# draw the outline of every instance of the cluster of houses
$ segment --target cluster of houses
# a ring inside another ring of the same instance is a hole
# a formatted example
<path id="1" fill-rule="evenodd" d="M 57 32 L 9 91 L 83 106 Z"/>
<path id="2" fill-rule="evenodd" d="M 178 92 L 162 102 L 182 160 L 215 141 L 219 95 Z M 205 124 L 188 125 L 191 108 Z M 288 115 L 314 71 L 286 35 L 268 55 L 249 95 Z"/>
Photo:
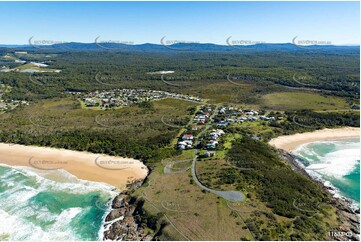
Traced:
<path id="1" fill-rule="evenodd" d="M 254 122 L 260 120 L 267 121 L 282 120 L 283 118 L 282 116 L 276 117 L 272 116 L 260 115 L 258 111 L 252 110 L 241 110 L 240 108 L 230 107 L 221 107 L 219 111 L 219 113 L 216 118 L 221 121 L 217 121 L 217 127 L 222 128 L 220 127 L 225 127 L 232 123 Z"/>
<path id="2" fill-rule="evenodd" d="M 110 91 L 97 91 L 88 93 L 84 95 L 82 99 L 87 107 L 92 107 L 101 106 L 102 109 L 124 106 L 128 106 L 135 103 L 139 103 L 147 101 L 157 100 L 165 98 L 169 98 L 178 99 L 197 102 L 203 102 L 203 100 L 199 98 L 188 95 L 167 92 L 165 91 L 152 90 L 140 89 L 115 89 Z"/>
<path id="3" fill-rule="evenodd" d="M 193 119 L 193 125 L 191 126 L 191 130 L 194 131 L 198 131 L 202 129 L 207 122 L 209 122 L 213 111 L 214 111 L 214 108 L 208 105 L 205 105 L 201 107 L 199 111 L 197 111 Z M 194 137 L 192 134 L 186 133 L 179 139 L 177 146 L 179 150 L 189 149 L 193 147 L 193 141 Z"/>
<path id="4" fill-rule="evenodd" d="M 191 134 L 186 134 L 188 133 L 184 134 L 180 140 L 179 140 L 177 145 L 179 150 L 191 149 L 193 146 L 194 136 Z"/>
<path id="5" fill-rule="evenodd" d="M 22 105 L 29 105 L 29 102 L 21 100 L 13 100 L 7 101 L 0 99 L 0 111 L 6 111 L 15 109 L 17 106 Z M 0 93 L 0 97 L 1 99 L 1 95 Z"/>
<path id="6" fill-rule="evenodd" d="M 225 133 L 222 129 L 218 129 L 216 130 L 212 130 L 209 135 L 209 138 L 206 145 L 205 149 L 210 150 L 215 150 L 219 142 L 219 138 Z"/>
<path id="7" fill-rule="evenodd" d="M 212 107 L 208 106 L 203 106 L 196 114 L 194 117 L 193 121 L 199 125 L 202 125 L 207 123 L 211 115 L 212 110 L 213 111 Z"/>

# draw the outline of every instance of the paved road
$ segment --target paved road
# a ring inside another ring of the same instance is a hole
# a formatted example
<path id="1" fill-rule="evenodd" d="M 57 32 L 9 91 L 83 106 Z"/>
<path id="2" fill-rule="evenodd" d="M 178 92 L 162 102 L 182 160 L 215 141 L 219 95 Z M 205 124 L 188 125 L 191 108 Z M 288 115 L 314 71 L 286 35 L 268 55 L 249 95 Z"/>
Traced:
<path id="1" fill-rule="evenodd" d="M 218 196 L 222 197 L 227 200 L 229 201 L 233 201 L 237 202 L 242 201 L 246 198 L 245 197 L 243 193 L 238 191 L 220 191 L 209 188 L 203 185 L 198 179 L 196 173 L 196 161 L 197 155 L 195 155 L 192 165 L 192 176 L 197 185 L 199 186 L 203 189 L 215 194 Z"/>
<path id="2" fill-rule="evenodd" d="M 196 148 L 195 149 L 192 165 L 192 175 L 193 179 L 196 183 L 199 186 L 203 189 L 208 191 L 229 201 L 233 201 L 237 202 L 242 201 L 246 198 L 245 197 L 243 193 L 238 191 L 220 191 L 209 188 L 203 185 L 199 180 L 196 173 L 196 168 L 197 154 L 199 150 Z M 199 139 L 210 127 L 209 123 L 206 128 L 198 135 L 197 140 L 195 144 L 195 147 L 197 147 L 200 142 Z M 211 121 L 216 113 L 216 109 L 211 117 L 210 120 Z"/>
<path id="3" fill-rule="evenodd" d="M 187 159 L 189 160 L 185 160 L 175 161 L 171 162 L 166 165 L 165 165 L 164 169 L 164 173 L 167 174 L 172 174 L 181 173 L 186 171 L 191 168 L 190 167 L 190 166 L 183 168 L 173 168 L 174 163 L 175 164 L 187 162 L 191 161 L 191 159 Z"/>

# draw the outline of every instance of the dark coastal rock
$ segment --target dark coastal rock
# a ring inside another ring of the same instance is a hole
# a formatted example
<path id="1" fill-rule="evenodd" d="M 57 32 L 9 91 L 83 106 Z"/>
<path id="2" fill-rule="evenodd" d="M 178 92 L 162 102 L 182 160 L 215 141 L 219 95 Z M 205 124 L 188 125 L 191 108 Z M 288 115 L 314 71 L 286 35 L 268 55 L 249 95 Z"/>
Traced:
<path id="1" fill-rule="evenodd" d="M 352 241 L 360 241 L 360 237 L 358 235 L 354 234 L 350 239 Z"/>
<path id="2" fill-rule="evenodd" d="M 104 240 L 117 240 L 121 239 L 125 236 L 127 232 L 126 230 L 122 228 L 122 225 L 120 221 L 117 221 L 111 225 L 110 229 L 104 232 Z"/>
<path id="3" fill-rule="evenodd" d="M 124 216 L 124 213 L 122 214 L 123 211 L 120 209 L 117 209 L 113 210 L 107 215 L 105 220 L 106 222 L 111 221 L 122 216 Z"/>
<path id="4" fill-rule="evenodd" d="M 115 209 L 120 208 L 124 206 L 124 195 L 122 194 L 118 194 L 120 195 L 117 195 L 114 199 L 112 203 L 112 208 Z"/>
<path id="5" fill-rule="evenodd" d="M 127 216 L 131 216 L 134 212 L 135 211 L 135 207 L 130 205 L 130 207 L 129 205 L 124 215 Z"/>
<path id="6" fill-rule="evenodd" d="M 107 222 L 115 220 L 118 218 L 124 217 L 123 218 L 111 223 L 108 230 L 104 231 L 104 240 L 113 240 L 136 241 L 149 241 L 154 238 L 149 234 L 145 234 L 144 229 L 137 224 L 134 215 L 135 207 L 132 203 L 136 201 L 131 200 L 127 192 L 122 192 L 114 198 L 112 202 L 112 206 L 113 210 L 107 215 L 105 221 Z M 142 180 L 137 180 L 132 183 L 127 186 L 128 190 L 137 188 L 142 185 Z"/>

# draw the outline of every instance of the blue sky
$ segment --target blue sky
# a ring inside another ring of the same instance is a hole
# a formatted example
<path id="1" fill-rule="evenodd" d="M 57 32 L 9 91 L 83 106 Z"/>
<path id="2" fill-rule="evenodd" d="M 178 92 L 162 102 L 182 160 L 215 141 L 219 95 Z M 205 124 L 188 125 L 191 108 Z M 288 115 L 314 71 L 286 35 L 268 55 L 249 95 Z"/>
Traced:
<path id="1" fill-rule="evenodd" d="M 226 39 L 231 35 L 233 41 L 247 40 L 271 43 L 290 43 L 295 35 L 300 40 L 330 41 L 334 44 L 360 44 L 360 9 L 359 2 L 0 2 L 0 44 L 27 44 L 30 37 L 34 36 L 33 40 L 68 41 L 92 43 L 98 35 L 101 42 L 107 40 L 118 42 L 151 43 L 160 43 L 160 39 L 164 36 L 166 41 L 178 40 L 194 42 L 226 44 Z"/>

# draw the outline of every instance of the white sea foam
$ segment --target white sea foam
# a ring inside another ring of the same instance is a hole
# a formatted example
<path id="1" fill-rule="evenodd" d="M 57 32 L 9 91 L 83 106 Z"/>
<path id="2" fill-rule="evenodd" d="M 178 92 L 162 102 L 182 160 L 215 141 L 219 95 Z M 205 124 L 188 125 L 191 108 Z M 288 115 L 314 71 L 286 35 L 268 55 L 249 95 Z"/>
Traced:
<path id="1" fill-rule="evenodd" d="M 0 240 L 30 240 L 34 241 L 55 240 L 83 240 L 76 227 L 70 225 L 73 219 L 87 213 L 91 207 L 73 207 L 60 210 L 60 214 L 53 211 L 49 211 L 46 206 L 39 209 L 36 204 L 30 203 L 31 199 L 41 192 L 65 192 L 69 194 L 86 194 L 92 192 L 98 192 L 109 198 L 113 198 L 117 193 L 113 191 L 114 187 L 104 183 L 92 182 L 78 179 L 74 176 L 64 170 L 50 171 L 40 171 L 27 167 L 13 167 L 2 165 L 8 169 L 0 177 L 2 181 L 0 187 L 4 190 L 0 194 Z M 103 236 L 104 226 L 102 225 L 99 230 L 97 239 L 102 240 Z M 40 226 L 37 221 L 42 221 L 42 223 L 50 223 L 46 226 Z M 48 179 L 52 177 L 56 177 L 56 181 Z M 106 215 L 106 212 L 103 216 L 103 223 Z"/>
<path id="2" fill-rule="evenodd" d="M 69 225 L 71 221 L 77 214 L 81 212 L 81 208 L 71 208 L 63 212 L 57 217 L 51 218 L 57 221 L 52 225 L 44 229 L 40 226 L 30 222 L 25 217 L 17 215 L 11 215 L 0 208 L 0 238 L 4 237 L 6 240 L 7 236 L 9 240 L 26 240 L 37 241 L 60 240 L 82 240 Z"/>
<path id="3" fill-rule="evenodd" d="M 359 162 L 360 157 L 359 150 L 357 149 L 345 149 L 343 150 L 339 150 L 328 154 L 321 158 L 321 163 L 326 165 L 324 169 L 321 169 L 317 171 L 328 176 L 332 176 L 336 178 L 341 179 L 346 175 L 350 174 L 355 168 L 356 166 Z"/>
<path id="4" fill-rule="evenodd" d="M 321 141 L 302 145 L 297 149 L 293 153 L 297 156 L 302 158 L 302 160 L 308 162 L 306 165 L 301 161 L 297 159 L 298 163 L 315 179 L 324 183 L 325 186 L 332 188 L 330 191 L 335 197 L 344 198 L 345 192 L 341 192 L 340 189 L 333 184 L 334 181 L 342 182 L 344 184 L 348 184 L 349 180 L 345 176 L 353 173 L 360 163 L 360 144 L 359 139 L 343 139 L 345 140 L 325 141 Z M 354 207 L 359 207 L 359 203 L 348 197 L 347 199 L 352 200 Z M 320 145 L 324 145 L 323 148 L 327 147 L 327 150 L 317 150 L 316 146 L 320 148 Z"/>
<path id="5" fill-rule="evenodd" d="M 293 153 L 301 157 L 305 160 L 311 164 L 305 168 L 308 170 L 313 171 L 323 175 L 330 176 L 340 179 L 344 176 L 350 174 L 354 170 L 356 166 L 360 161 L 360 154 L 359 143 L 351 142 L 344 140 L 340 140 L 336 141 L 321 141 L 303 145 L 296 149 Z M 309 147 L 313 144 L 323 144 L 334 145 L 334 151 L 322 156 Z"/>

